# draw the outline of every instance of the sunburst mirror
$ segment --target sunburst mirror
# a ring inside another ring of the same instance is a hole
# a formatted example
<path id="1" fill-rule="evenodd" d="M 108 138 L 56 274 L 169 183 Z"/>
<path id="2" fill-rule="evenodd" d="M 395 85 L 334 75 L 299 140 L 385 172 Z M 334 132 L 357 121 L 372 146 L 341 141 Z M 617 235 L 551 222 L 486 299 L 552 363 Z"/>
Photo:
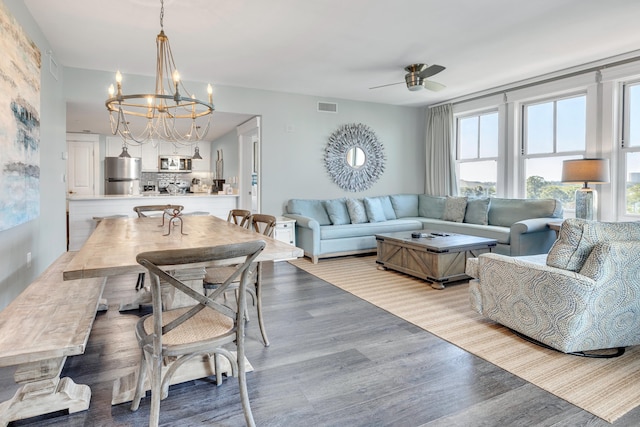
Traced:
<path id="1" fill-rule="evenodd" d="M 343 189 L 354 192 L 363 191 L 369 188 L 377 181 L 384 171 L 386 159 L 383 146 L 372 129 L 361 123 L 356 124 L 347 124 L 340 127 L 330 136 L 325 151 L 325 165 L 329 174 L 335 183 Z"/>

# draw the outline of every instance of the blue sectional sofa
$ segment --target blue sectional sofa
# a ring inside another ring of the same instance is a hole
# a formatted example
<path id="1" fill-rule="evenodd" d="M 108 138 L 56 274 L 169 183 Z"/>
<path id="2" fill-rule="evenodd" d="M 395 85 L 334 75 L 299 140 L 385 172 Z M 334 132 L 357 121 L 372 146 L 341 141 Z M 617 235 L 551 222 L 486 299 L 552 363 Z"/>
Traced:
<path id="1" fill-rule="evenodd" d="M 471 235 L 496 239 L 498 243 L 494 252 L 512 256 L 532 255 L 548 252 L 556 238 L 555 232 L 548 227 L 547 223 L 562 218 L 562 204 L 556 199 L 525 199 L 441 197 L 418 194 L 397 194 L 388 196 L 318 200 L 310 199 L 290 199 L 286 204 L 284 216 L 296 220 L 296 244 L 315 263 L 321 258 L 372 252 L 376 251 L 375 234 L 401 231 L 428 230 Z"/>

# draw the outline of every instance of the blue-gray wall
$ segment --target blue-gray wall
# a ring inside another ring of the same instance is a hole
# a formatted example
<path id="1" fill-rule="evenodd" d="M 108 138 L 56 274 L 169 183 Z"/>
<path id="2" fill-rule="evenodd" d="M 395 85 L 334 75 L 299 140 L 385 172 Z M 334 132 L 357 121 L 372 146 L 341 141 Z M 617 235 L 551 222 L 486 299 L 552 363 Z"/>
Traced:
<path id="1" fill-rule="evenodd" d="M 422 192 L 424 177 L 424 109 L 330 99 L 234 87 L 216 87 L 215 102 L 218 111 L 252 114 L 262 116 L 262 212 L 279 215 L 288 198 L 329 198 L 347 196 L 359 197 L 402 192 Z M 66 173 L 66 163 L 61 156 L 66 150 L 66 102 L 92 102 L 103 105 L 107 88 L 112 81 L 115 70 L 99 71 L 66 68 L 57 59 L 57 79 L 50 73 L 48 52 L 52 49 L 21 0 L 5 0 L 6 6 L 42 52 L 41 89 L 41 139 L 40 143 L 41 189 L 41 216 L 37 219 L 0 233 L 0 308 L 4 307 L 66 249 L 66 185 L 63 180 Z M 375 131 L 385 147 L 387 159 L 386 171 L 380 180 L 369 190 L 363 193 L 346 193 L 332 182 L 324 169 L 323 152 L 329 135 L 340 126 L 349 123 L 364 123 Z M 224 148 L 225 162 L 237 154 L 237 147 L 231 147 L 236 135 L 229 133 L 212 147 L 212 158 L 218 148 Z M 147 88 L 153 85 L 153 78 L 128 76 L 128 88 Z M 339 114 L 317 113 L 317 101 L 339 103 Z M 231 175 L 234 164 L 225 165 L 226 175 Z M 32 253 L 32 264 L 27 268 L 26 253 Z"/>
<path id="2" fill-rule="evenodd" d="M 248 114 L 261 116 L 262 142 L 262 212 L 280 215 L 287 198 L 327 198 L 347 196 L 359 197 L 404 192 L 422 192 L 424 188 L 425 163 L 424 134 L 425 108 L 406 107 L 324 98 L 253 89 L 217 86 L 215 90 L 215 103 L 217 111 Z M 343 191 L 332 182 L 325 169 L 323 161 L 324 150 L 329 136 L 340 126 L 348 123 L 363 123 L 373 129 L 384 145 L 387 158 L 386 170 L 381 179 L 365 192 L 356 194 Z M 72 68 L 65 68 L 65 95 L 69 101 L 103 104 L 107 88 L 113 79 L 114 71 L 100 71 Z M 151 77 L 128 76 L 127 85 L 129 91 L 142 93 L 154 84 Z M 318 101 L 338 103 L 338 114 L 317 112 Z M 231 175 L 227 165 L 232 155 L 225 150 L 225 175 Z M 218 147 L 214 142 L 212 149 L 212 158 Z"/>

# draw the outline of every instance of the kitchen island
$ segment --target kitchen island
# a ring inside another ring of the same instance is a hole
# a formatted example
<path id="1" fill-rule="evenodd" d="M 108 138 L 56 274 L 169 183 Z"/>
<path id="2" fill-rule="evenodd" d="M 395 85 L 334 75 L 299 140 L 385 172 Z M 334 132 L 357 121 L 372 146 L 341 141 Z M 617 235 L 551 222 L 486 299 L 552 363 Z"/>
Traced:
<path id="1" fill-rule="evenodd" d="M 95 228 L 97 223 L 94 217 L 106 217 L 116 215 L 125 215 L 129 217 L 138 217 L 133 210 L 133 206 L 146 205 L 153 205 L 174 204 L 184 206 L 184 213 L 203 212 L 226 220 L 229 210 L 237 208 L 238 195 L 214 195 L 206 193 L 191 193 L 171 195 L 161 193 L 153 195 L 119 196 L 112 195 L 104 196 L 71 196 L 67 197 L 68 207 L 68 250 L 72 251 L 79 250 Z"/>

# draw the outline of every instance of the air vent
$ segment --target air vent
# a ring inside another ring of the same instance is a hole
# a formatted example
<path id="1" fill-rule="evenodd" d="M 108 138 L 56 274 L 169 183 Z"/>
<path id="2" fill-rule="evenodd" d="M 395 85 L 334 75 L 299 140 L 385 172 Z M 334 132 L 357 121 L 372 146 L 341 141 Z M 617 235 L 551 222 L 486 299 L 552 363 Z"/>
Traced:
<path id="1" fill-rule="evenodd" d="M 318 102 L 317 107 L 317 111 L 320 112 L 337 113 L 338 111 L 338 107 L 337 103 Z"/>

